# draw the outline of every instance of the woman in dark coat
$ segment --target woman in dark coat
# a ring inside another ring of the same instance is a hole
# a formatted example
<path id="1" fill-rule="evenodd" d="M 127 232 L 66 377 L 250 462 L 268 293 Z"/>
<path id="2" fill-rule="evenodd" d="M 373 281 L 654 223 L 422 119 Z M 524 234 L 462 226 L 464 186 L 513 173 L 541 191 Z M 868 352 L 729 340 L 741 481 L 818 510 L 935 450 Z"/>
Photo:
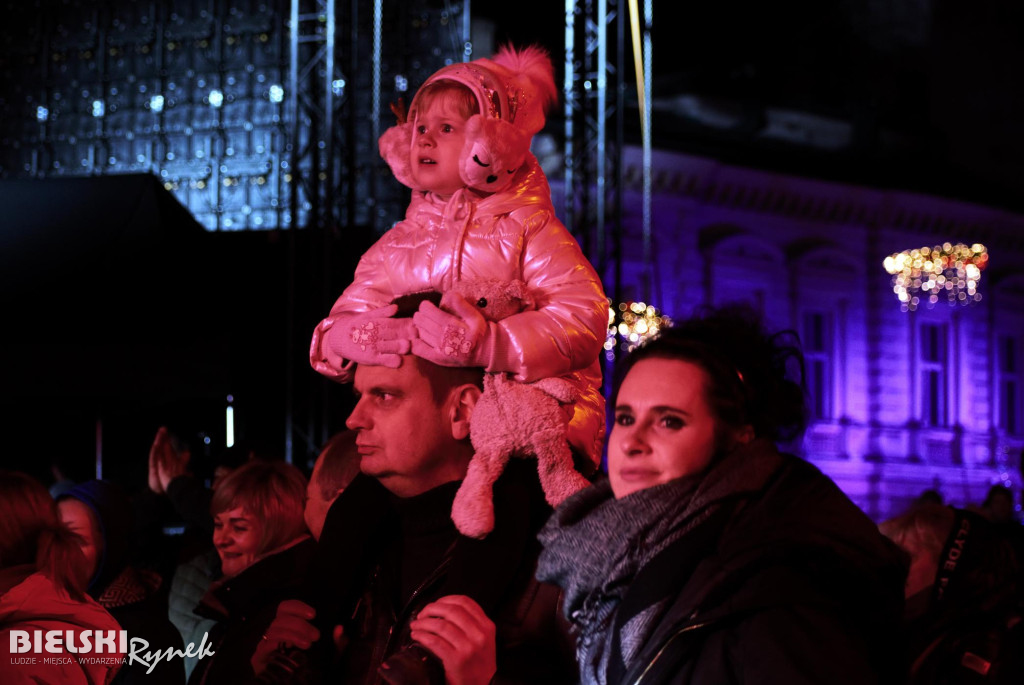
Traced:
<path id="1" fill-rule="evenodd" d="M 765 334 L 752 311 L 737 308 L 710 312 L 666 331 L 631 354 L 621 370 L 613 403 L 615 418 L 608 449 L 609 479 L 573 496 L 559 508 L 540 536 L 544 546 L 537 578 L 559 584 L 565 591 L 564 612 L 576 629 L 578 659 L 583 683 L 856 683 L 900 682 L 897 636 L 905 571 L 900 553 L 825 475 L 803 460 L 778 452 L 773 441 L 798 437 L 805 423 L 802 386 L 786 379 L 787 362 L 802 362 L 799 350 Z"/>
<path id="2" fill-rule="evenodd" d="M 195 612 L 200 615 L 218 621 L 210 632 L 208 643 L 213 655 L 200 658 L 188 681 L 190 685 L 226 685 L 252 682 L 254 677 L 251 660 L 257 646 L 273 619 L 279 602 L 299 597 L 306 571 L 315 551 L 315 543 L 308 533 L 303 517 L 306 480 L 294 466 L 280 462 L 252 461 L 228 475 L 214 493 L 211 505 L 214 522 L 213 542 L 221 561 L 223 577 L 212 584 Z"/>

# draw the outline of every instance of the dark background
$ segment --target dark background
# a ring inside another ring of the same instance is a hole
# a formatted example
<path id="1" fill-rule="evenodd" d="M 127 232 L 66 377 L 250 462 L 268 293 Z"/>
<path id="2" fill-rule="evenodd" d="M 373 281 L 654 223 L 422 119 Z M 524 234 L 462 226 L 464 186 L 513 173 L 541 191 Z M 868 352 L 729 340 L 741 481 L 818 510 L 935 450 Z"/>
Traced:
<path id="1" fill-rule="evenodd" d="M 143 481 L 146 452 L 157 426 L 167 423 L 190 441 L 197 457 L 221 449 L 227 395 L 233 395 L 238 438 L 261 452 L 282 454 L 286 398 L 290 393 L 302 421 L 319 405 L 330 407 L 323 426 L 309 418 L 305 439 L 295 450 L 295 461 L 303 465 L 314 453 L 322 427 L 340 428 L 351 400 L 347 390 L 316 377 L 305 362 L 309 332 L 350 279 L 355 261 L 375 237 L 364 225 L 293 231 L 206 232 L 152 175 L 22 179 L 15 168 L 0 173 L 0 409 L 3 443 L 0 464 L 24 467 L 43 477 L 51 460 L 68 462 L 78 478 L 90 476 L 100 429 L 107 476 L 137 484 Z M 683 3 L 661 0 L 654 3 L 653 146 L 796 175 L 918 191 L 1024 211 L 1024 77 L 1024 5 L 1010 0 L 870 2 L 866 0 Z M 564 71 L 564 4 L 556 2 L 477 2 L 471 6 L 475 17 L 491 21 L 493 44 L 538 42 L 551 50 L 560 88 Z M 846 123 L 853 131 L 848 144 L 833 150 L 763 136 L 768 113 L 778 108 Z M 627 31 L 622 77 L 626 143 L 639 144 L 636 87 Z M 0 31 L 4 76 L 16 75 L 31 67 L 12 58 L 17 26 Z M 731 126 L 716 125 L 678 105 L 687 96 L 730 116 Z M 81 10 L 83 2 L 42 2 L 53 12 Z M 561 138 L 561 112 L 553 112 L 547 131 Z M 3 7 L 28 17 L 24 4 L 7 2 Z M 13 125 L 9 108 L 0 129 Z M 437 10 L 446 4 L 434 1 L 422 5 Z M 318 271 L 327 253 L 331 269 Z"/>
<path id="2" fill-rule="evenodd" d="M 742 0 L 690 3 L 656 0 L 653 6 L 653 94 L 655 115 L 652 133 L 655 147 L 676 149 L 741 164 L 819 178 L 833 178 L 870 186 L 908 189 L 1024 210 L 1024 4 L 1010 0 L 983 0 L 967 3 L 954 0 L 849 0 L 761 2 Z M 475 3 L 474 14 L 489 17 L 496 25 L 496 42 L 541 42 L 555 55 L 557 82 L 561 87 L 564 5 L 557 2 Z M 826 151 L 763 139 L 764 114 L 768 108 L 783 108 L 847 122 L 853 126 L 852 144 L 840 150 Z M 671 110 L 672 100 L 683 94 L 697 95 L 743 121 L 730 129 L 717 128 Z M 625 41 L 627 114 L 632 117 L 637 104 L 628 22 Z M 626 126 L 627 138 L 639 143 L 639 124 Z"/>

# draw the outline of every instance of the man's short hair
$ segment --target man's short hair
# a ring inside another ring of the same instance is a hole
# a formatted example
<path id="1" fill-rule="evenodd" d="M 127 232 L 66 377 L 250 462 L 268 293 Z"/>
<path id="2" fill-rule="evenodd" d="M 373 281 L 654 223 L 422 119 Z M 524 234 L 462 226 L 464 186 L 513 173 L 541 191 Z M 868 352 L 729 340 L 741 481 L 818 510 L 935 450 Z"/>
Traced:
<path id="1" fill-rule="evenodd" d="M 482 390 L 484 369 L 480 367 L 445 367 L 413 355 L 407 355 L 402 362 L 406 363 L 413 359 L 430 385 L 434 402 L 439 405 L 446 401 L 451 390 L 462 385 L 473 385 Z M 395 299 L 391 302 L 399 306 L 394 318 L 411 318 L 422 302 L 427 301 L 439 306 L 442 295 L 435 291 L 426 291 L 402 296 Z"/>
<path id="2" fill-rule="evenodd" d="M 430 385 L 433 400 L 438 405 L 443 404 L 448 398 L 452 389 L 465 385 L 472 385 L 481 390 L 483 389 L 483 369 L 479 367 L 444 367 L 414 355 L 410 355 L 403 358 L 403 363 L 415 363 Z"/>
<path id="3" fill-rule="evenodd" d="M 347 487 L 360 471 L 360 457 L 355 445 L 357 431 L 351 430 L 343 430 L 330 438 L 324 446 L 321 453 L 319 467 L 316 473 L 316 481 L 315 486 L 319 491 L 323 500 L 329 501 L 341 490 Z"/>

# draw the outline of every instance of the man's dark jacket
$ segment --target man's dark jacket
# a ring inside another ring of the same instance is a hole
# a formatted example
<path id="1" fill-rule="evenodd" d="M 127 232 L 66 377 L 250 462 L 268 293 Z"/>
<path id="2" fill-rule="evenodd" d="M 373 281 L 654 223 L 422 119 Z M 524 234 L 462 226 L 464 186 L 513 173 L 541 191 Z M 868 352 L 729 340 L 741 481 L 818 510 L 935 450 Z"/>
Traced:
<path id="1" fill-rule="evenodd" d="M 443 596 L 457 594 L 472 597 L 497 624 L 497 673 L 493 683 L 570 683 L 576 680 L 575 659 L 567 625 L 558 615 L 559 589 L 533 579 L 540 547 L 535 535 L 550 513 L 539 486 L 535 461 L 513 460 L 495 486 L 495 530 L 482 541 L 459 536 L 450 519 L 451 504 L 459 482 L 450 483 L 405 502 L 394 497 L 373 479 L 361 475 L 342 493 L 329 512 L 321 539 L 312 599 L 317 608 L 321 633 L 329 636 L 334 624 L 343 624 L 348 641 L 345 653 L 330 660 L 325 670 L 348 684 L 391 682 L 444 683 L 441 662 L 410 640 L 408 622 L 426 605 Z M 389 680 L 381 680 L 382 664 Z"/>

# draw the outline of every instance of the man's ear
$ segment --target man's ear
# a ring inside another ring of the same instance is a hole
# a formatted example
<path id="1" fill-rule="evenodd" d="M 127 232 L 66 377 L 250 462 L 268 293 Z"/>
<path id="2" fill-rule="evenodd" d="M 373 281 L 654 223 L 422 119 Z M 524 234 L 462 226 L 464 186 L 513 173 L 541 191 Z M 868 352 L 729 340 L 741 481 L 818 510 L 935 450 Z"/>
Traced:
<path id="1" fill-rule="evenodd" d="M 463 440 L 469 437 L 470 431 L 470 421 L 473 411 L 482 391 L 476 386 L 472 384 L 465 384 L 452 389 L 449 399 L 449 417 L 453 438 L 457 440 Z"/>

